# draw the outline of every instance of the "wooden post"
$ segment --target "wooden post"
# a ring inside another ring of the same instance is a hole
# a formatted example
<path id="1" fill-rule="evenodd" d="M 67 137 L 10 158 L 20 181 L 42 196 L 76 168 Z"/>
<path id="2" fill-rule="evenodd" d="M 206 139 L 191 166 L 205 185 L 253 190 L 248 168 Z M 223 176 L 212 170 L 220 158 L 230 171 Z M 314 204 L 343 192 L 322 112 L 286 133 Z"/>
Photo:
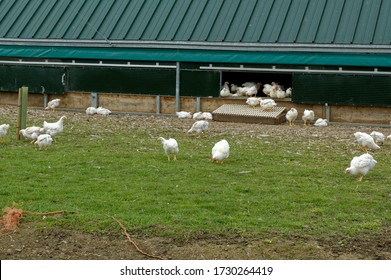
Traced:
<path id="1" fill-rule="evenodd" d="M 28 87 L 21 87 L 20 89 L 19 87 L 18 104 L 18 120 L 16 132 L 16 139 L 20 141 L 20 136 L 19 131 L 22 129 L 26 128 L 27 109 L 28 93 Z"/>

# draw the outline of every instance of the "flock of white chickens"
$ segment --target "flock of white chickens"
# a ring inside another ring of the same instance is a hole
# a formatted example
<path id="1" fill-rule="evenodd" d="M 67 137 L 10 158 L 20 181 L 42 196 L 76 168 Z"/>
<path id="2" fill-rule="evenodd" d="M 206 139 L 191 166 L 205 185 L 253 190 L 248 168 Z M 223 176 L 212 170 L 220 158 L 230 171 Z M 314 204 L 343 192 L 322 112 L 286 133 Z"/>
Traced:
<path id="1" fill-rule="evenodd" d="M 381 145 L 385 142 L 386 136 L 379 132 L 374 131 L 370 134 L 363 132 L 357 132 L 353 134 L 357 142 L 365 153 L 358 157 L 354 157 L 350 163 L 350 167 L 346 168 L 345 173 L 356 176 L 360 182 L 366 174 L 376 165 L 377 161 L 368 152 L 368 150 L 379 150 Z M 30 140 L 40 148 L 46 148 L 51 145 L 54 137 L 63 131 L 64 120 L 67 116 L 63 116 L 57 121 L 52 123 L 44 121 L 42 127 L 32 126 L 20 130 L 19 133 L 25 138 Z M 209 121 L 213 119 L 212 113 L 206 112 L 197 112 L 193 114 L 185 111 L 176 112 L 177 118 L 187 118 L 196 120 L 187 132 L 188 133 L 196 132 L 199 136 L 209 128 Z M 229 153 L 230 147 L 227 141 L 224 139 L 214 144 L 212 151 L 211 161 L 223 163 L 225 159 L 229 157 Z M 177 160 L 177 155 L 179 151 L 179 147 L 177 142 L 174 138 L 166 139 L 160 136 L 159 140 L 162 142 L 163 148 L 169 161 L 172 154 L 174 160 Z M 96 108 L 90 107 L 86 109 L 86 115 L 99 114 L 106 116 L 112 113 L 110 110 L 100 107 Z M 314 111 L 305 109 L 302 116 L 304 126 L 309 125 L 315 118 Z M 294 123 L 298 116 L 298 112 L 295 108 L 291 108 L 286 114 L 286 118 L 290 126 L 294 126 Z M 9 124 L 0 124 L 0 143 L 4 142 L 4 140 L 10 126 Z M 60 99 L 53 99 L 45 109 L 49 109 L 53 110 L 60 105 Z M 327 120 L 319 119 L 313 124 L 316 126 L 327 126 Z M 247 101 L 250 106 L 255 106 L 251 102 Z M 391 140 L 391 134 L 386 139 Z"/>
<path id="2" fill-rule="evenodd" d="M 63 131 L 64 119 L 66 119 L 66 116 L 62 116 L 58 121 L 54 122 L 50 122 L 44 121 L 42 127 L 36 126 L 30 126 L 20 130 L 19 134 L 28 140 L 33 140 L 30 142 L 40 148 L 47 149 L 51 145 L 53 141 L 53 137 L 59 134 Z M 94 108 L 96 107 L 88 107 L 86 110 L 86 114 L 89 115 L 97 114 L 101 115 L 106 116 L 112 113 L 110 110 L 102 107 Z M 45 109 L 54 111 L 60 105 L 61 99 L 54 99 L 49 101 Z M 0 142 L 3 142 L 6 135 L 10 126 L 9 124 L 2 124 L 0 127 Z"/>
<path id="3" fill-rule="evenodd" d="M 196 120 L 187 132 L 188 133 L 192 133 L 194 132 L 200 135 L 205 132 L 209 128 L 209 124 L 208 120 L 212 120 L 214 118 L 210 112 L 197 112 L 193 114 L 185 111 L 176 112 L 177 117 L 181 119 L 187 118 Z M 223 163 L 225 159 L 229 157 L 229 151 L 230 147 L 227 141 L 224 139 L 215 144 L 212 149 L 212 154 L 211 161 L 216 162 Z M 179 152 L 177 140 L 171 138 L 167 140 L 161 137 L 160 138 L 161 142 L 162 140 L 164 150 L 169 160 L 170 160 L 170 154 L 174 154 L 174 160 L 176 160 L 176 154 Z"/>
<path id="4" fill-rule="evenodd" d="M 238 86 L 235 84 L 230 84 L 227 80 L 223 86 L 220 92 L 220 97 L 237 97 L 241 96 L 250 97 L 255 97 L 260 89 L 261 89 L 262 83 L 248 82 L 243 83 L 242 86 Z M 284 91 L 284 87 L 275 82 L 270 83 L 272 84 L 264 84 L 262 90 L 265 95 L 271 98 L 278 99 L 291 97 L 292 93 L 292 88 L 290 87 Z"/>
<path id="5" fill-rule="evenodd" d="M 385 139 L 385 135 L 380 132 L 374 131 L 370 134 L 362 132 L 358 132 L 354 133 L 354 137 L 365 153 L 358 157 L 354 157 L 351 162 L 349 167 L 344 172 L 357 177 L 360 182 L 366 174 L 376 165 L 377 161 L 368 153 L 368 149 L 373 150 L 377 150 L 381 147 L 377 144 L 384 144 Z M 309 110 L 305 109 L 302 118 L 305 126 L 311 123 L 315 119 L 315 115 L 313 110 Z M 286 118 L 290 126 L 293 126 L 296 119 L 298 115 L 298 111 L 294 108 L 292 108 L 286 113 Z M 319 127 L 323 127 L 329 125 L 326 119 L 318 118 L 314 125 Z M 391 140 L 391 134 L 386 138 Z"/>
<path id="6" fill-rule="evenodd" d="M 380 149 L 380 145 L 384 144 L 385 139 L 385 135 L 374 130 L 371 134 L 369 134 L 362 132 L 357 132 L 353 134 L 357 142 L 365 153 L 358 157 L 354 157 L 350 163 L 350 167 L 346 168 L 345 173 L 352 175 L 357 177 L 359 181 L 362 181 L 363 177 L 375 166 L 377 162 L 368 152 L 368 150 L 376 150 Z M 212 149 L 212 161 L 220 162 L 222 163 L 229 155 L 229 143 L 225 140 L 220 140 Z M 175 139 L 170 138 L 168 141 L 163 138 L 160 138 L 163 144 L 163 147 L 170 161 L 170 153 L 174 153 L 174 158 L 176 161 L 176 155 L 179 151 L 178 144 Z M 187 132 L 190 133 L 194 131 L 200 134 L 207 130 L 209 124 L 207 120 L 197 120 Z M 310 125 L 314 121 L 315 117 L 314 111 L 312 110 L 305 109 L 302 116 L 304 126 Z M 295 108 L 291 108 L 286 114 L 286 118 L 290 126 L 294 126 L 294 123 L 298 116 L 298 112 Z M 204 113 L 200 112 L 193 115 L 189 112 L 182 111 L 175 114 L 180 118 L 188 118 L 201 119 Z M 314 126 L 323 127 L 329 125 L 326 119 L 319 118 L 315 121 Z M 208 119 L 212 120 L 212 116 L 207 113 Z M 391 134 L 386 138 L 389 140 L 391 140 Z"/>

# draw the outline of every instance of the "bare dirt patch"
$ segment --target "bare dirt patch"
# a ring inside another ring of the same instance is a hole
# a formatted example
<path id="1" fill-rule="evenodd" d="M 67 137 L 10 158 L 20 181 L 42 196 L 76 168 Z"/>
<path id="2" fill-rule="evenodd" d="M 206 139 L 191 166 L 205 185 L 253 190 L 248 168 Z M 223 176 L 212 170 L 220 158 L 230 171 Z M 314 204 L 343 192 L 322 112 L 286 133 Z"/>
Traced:
<path id="1" fill-rule="evenodd" d="M 316 259 L 324 260 L 329 259 L 391 259 L 391 228 L 386 228 L 382 233 L 370 235 L 361 235 L 353 237 L 341 236 L 333 236 L 323 239 L 306 238 L 291 236 L 267 236 L 249 237 L 237 236 L 226 238 L 201 234 L 181 240 L 165 237 L 145 237 L 138 235 L 132 236 L 132 240 L 136 242 L 143 251 L 168 259 L 188 260 L 217 259 L 241 259 L 245 260 L 256 259 L 299 259 L 303 260 Z M 137 252 L 125 236 L 94 234 L 79 231 L 56 228 L 37 228 L 34 223 L 23 224 L 18 231 L 0 235 L 0 259 L 34 259 L 85 260 L 118 260 L 125 259 L 130 260 L 151 259 Z"/>

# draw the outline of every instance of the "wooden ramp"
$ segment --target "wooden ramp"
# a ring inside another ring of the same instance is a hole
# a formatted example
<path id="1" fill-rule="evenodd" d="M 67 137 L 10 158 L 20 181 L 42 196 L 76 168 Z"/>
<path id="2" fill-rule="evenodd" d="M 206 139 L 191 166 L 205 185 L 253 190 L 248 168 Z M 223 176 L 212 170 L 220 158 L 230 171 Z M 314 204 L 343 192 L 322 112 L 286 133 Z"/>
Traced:
<path id="1" fill-rule="evenodd" d="M 286 107 L 275 107 L 268 111 L 264 111 L 258 106 L 254 108 L 247 105 L 224 104 L 216 110 L 212 112 L 213 116 L 213 120 L 219 121 L 232 122 L 254 123 L 269 124 L 279 124 L 286 121 L 285 117 L 286 113 Z"/>

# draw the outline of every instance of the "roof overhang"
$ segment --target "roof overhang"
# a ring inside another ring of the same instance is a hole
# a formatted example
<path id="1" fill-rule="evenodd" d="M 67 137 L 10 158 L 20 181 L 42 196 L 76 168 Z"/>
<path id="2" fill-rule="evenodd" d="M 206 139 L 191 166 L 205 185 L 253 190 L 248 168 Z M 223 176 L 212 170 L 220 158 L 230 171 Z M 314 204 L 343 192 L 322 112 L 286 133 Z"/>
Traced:
<path id="1" fill-rule="evenodd" d="M 127 41 L 67 40 L 25 40 L 21 39 L 13 40 L 0 39 L 0 57 L 31 59 L 68 59 L 72 60 L 83 59 L 131 61 L 179 62 L 216 63 L 255 64 L 286 65 L 307 65 L 370 67 L 391 67 L 391 48 L 386 46 L 333 45 L 275 44 L 218 43 L 170 42 Z"/>
<path id="2" fill-rule="evenodd" d="M 75 40 L 53 39 L 10 39 L 0 38 L 0 45 L 33 46 L 73 47 L 108 48 L 165 49 L 194 50 L 242 51 L 255 52 L 266 52 L 270 51 L 277 52 L 305 52 L 328 53 L 338 53 L 391 54 L 391 45 L 368 45 L 346 44 L 312 44 L 297 43 L 293 44 L 289 43 L 249 43 L 243 42 L 239 43 L 229 42 L 213 42 L 167 41 L 133 41 L 123 40 L 119 41 L 113 40 Z"/>

